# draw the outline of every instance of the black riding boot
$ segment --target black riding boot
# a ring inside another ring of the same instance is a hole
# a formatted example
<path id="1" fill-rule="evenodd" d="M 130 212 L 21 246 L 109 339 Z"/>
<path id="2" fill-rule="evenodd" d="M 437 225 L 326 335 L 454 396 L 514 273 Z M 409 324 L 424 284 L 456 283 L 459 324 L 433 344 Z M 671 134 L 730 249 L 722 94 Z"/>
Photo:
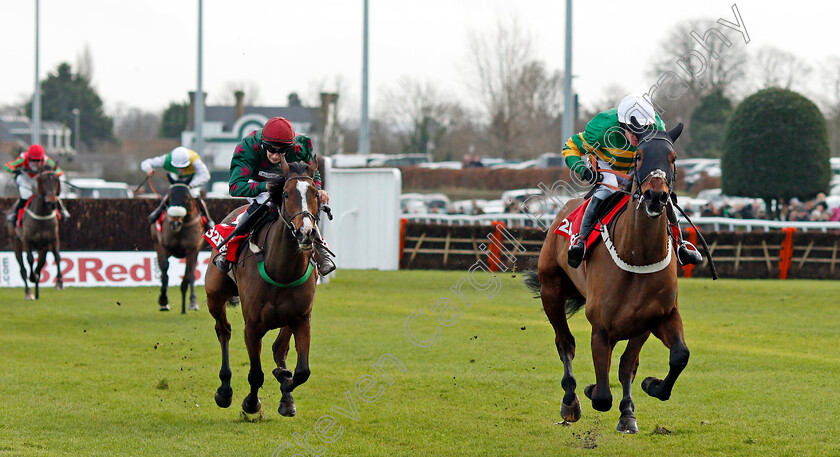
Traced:
<path id="1" fill-rule="evenodd" d="M 215 262 L 216 266 L 223 274 L 227 274 L 232 264 L 225 258 L 225 254 L 221 252 L 222 248 L 226 246 L 229 241 L 235 237 L 249 232 L 268 210 L 270 204 L 266 203 L 261 204 L 254 203 L 249 206 L 241 217 L 235 228 L 222 242 L 219 246 L 220 254 Z"/>
<path id="2" fill-rule="evenodd" d="M 169 196 L 167 194 L 161 201 L 158 207 L 151 213 L 148 215 L 147 219 L 150 225 L 156 223 L 165 208 L 168 201 Z"/>
<path id="3" fill-rule="evenodd" d="M 12 224 L 16 224 L 17 216 L 18 212 L 25 206 L 27 199 L 19 198 L 17 202 L 10 212 L 7 216 L 7 221 Z"/>
<path id="4" fill-rule="evenodd" d="M 325 276 L 333 272 L 336 268 L 335 264 L 332 259 L 333 254 L 326 245 L 326 241 L 321 238 L 313 241 L 313 246 L 316 253 L 316 262 L 320 276 Z"/>
<path id="5" fill-rule="evenodd" d="M 568 265 L 573 268 L 577 268 L 581 263 L 584 257 L 586 248 L 586 240 L 594 227 L 596 220 L 596 215 L 598 208 L 603 201 L 597 197 L 593 196 L 583 215 L 580 231 L 575 244 L 569 247 L 567 258 Z"/>
<path id="6" fill-rule="evenodd" d="M 690 243 L 683 239 L 679 228 L 675 210 L 671 202 L 669 202 L 666 211 L 670 227 L 675 227 L 678 248 L 677 249 L 677 253 L 679 261 L 683 266 L 689 264 L 696 265 L 702 263 L 703 259 L 699 251 L 693 246 L 694 250 L 689 248 Z"/>
<path id="7" fill-rule="evenodd" d="M 209 211 L 203 199 L 199 197 L 197 199 L 199 210 L 202 215 L 206 220 L 204 227 L 204 230 L 207 231 L 214 227 L 215 223 L 210 216 Z"/>

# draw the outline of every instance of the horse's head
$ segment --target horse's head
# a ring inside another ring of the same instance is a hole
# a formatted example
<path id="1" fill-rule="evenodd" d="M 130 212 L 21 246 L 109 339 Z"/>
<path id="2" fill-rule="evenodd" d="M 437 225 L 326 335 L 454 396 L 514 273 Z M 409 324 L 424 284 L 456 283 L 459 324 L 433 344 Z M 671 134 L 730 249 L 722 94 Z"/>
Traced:
<path id="1" fill-rule="evenodd" d="M 675 177 L 675 167 L 676 153 L 674 149 L 674 143 L 681 133 L 684 125 L 681 123 L 669 131 L 646 131 L 640 136 L 638 149 L 635 159 L 635 179 L 636 192 L 644 199 L 646 213 L 651 217 L 657 217 L 661 215 L 668 201 Z"/>
<path id="2" fill-rule="evenodd" d="M 167 210 L 167 217 L 171 228 L 173 232 L 178 232 L 184 224 L 185 219 L 189 213 L 193 204 L 193 200 L 190 194 L 190 188 L 187 184 L 181 183 L 176 183 L 171 185 L 169 192 L 169 207 Z"/>
<path id="3" fill-rule="evenodd" d="M 317 232 L 315 226 L 318 220 L 319 203 L 317 189 L 313 179 L 317 168 L 317 160 L 313 156 L 312 165 L 301 162 L 286 163 L 285 157 L 281 157 L 281 165 L 283 172 L 283 186 L 279 186 L 281 179 L 273 181 L 269 189 L 271 200 L 280 207 L 280 217 L 292 232 L 302 249 L 307 250 L 312 248 L 313 238 Z"/>
<path id="4" fill-rule="evenodd" d="M 61 188 L 59 177 L 56 175 L 55 170 L 48 166 L 38 174 L 37 179 L 38 194 L 44 197 L 44 200 L 48 203 L 54 204 L 57 203 Z"/>

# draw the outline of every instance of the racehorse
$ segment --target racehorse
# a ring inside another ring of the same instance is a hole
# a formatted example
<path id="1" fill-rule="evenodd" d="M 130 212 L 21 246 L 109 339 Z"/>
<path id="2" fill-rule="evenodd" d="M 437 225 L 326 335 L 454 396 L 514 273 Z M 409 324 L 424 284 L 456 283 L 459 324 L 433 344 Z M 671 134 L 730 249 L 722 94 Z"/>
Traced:
<path id="1" fill-rule="evenodd" d="M 226 316 L 226 301 L 238 294 L 245 324 L 244 331 L 245 341 L 250 360 L 249 382 L 250 392 L 241 403 L 244 413 L 254 414 L 260 411 L 262 405 L 257 393 L 264 381 L 260 358 L 262 339 L 269 330 L 280 328 L 280 332 L 272 347 L 276 368 L 271 372 L 281 385 L 282 395 L 278 410 L 281 415 L 291 417 L 297 412 L 291 392 L 309 378 L 310 321 L 318 274 L 314 274 L 313 240 L 317 233 L 319 203 L 313 178 L 318 164 L 314 158 L 311 166 L 301 162 L 287 164 L 284 157 L 281 161 L 283 176 L 276 178 L 269 183 L 270 200 L 278 210 L 278 220 L 257 230 L 247 240 L 248 248 L 232 268 L 236 282 L 228 275 L 223 275 L 211 262 L 205 275 L 208 309 L 217 322 L 215 327 L 222 351 L 222 365 L 219 374 L 221 385 L 214 396 L 218 407 L 227 408 L 231 404 L 233 392 L 230 385 L 231 373 L 228 354 L 231 328 Z M 292 335 L 294 335 L 297 360 L 294 375 L 285 365 Z M 223 223 L 231 222 L 245 207 L 241 207 L 229 214 Z"/>
<path id="2" fill-rule="evenodd" d="M 190 310 L 197 310 L 198 308 L 194 291 L 195 273 L 198 253 L 203 242 L 203 226 L 200 213 L 196 201 L 190 194 L 190 188 L 186 183 L 175 182 L 170 187 L 168 194 L 169 206 L 161 223 L 161 230 L 157 229 L 157 224 L 151 224 L 151 234 L 161 274 L 161 291 L 158 301 L 161 311 L 169 311 L 169 306 L 167 297 L 169 257 L 181 258 L 185 259 L 186 267 L 183 279 L 180 286 L 182 301 L 181 313 L 186 314 L 186 290 L 190 289 Z"/>
<path id="3" fill-rule="evenodd" d="M 613 404 L 609 383 L 609 372 L 613 348 L 619 340 L 629 340 L 620 361 L 618 374 L 623 393 L 619 407 L 621 415 L 617 427 L 618 432 L 639 433 L 630 389 L 638 367 L 641 348 L 652 332 L 670 350 L 669 371 L 664 380 L 652 377 L 647 378 L 640 384 L 645 393 L 664 401 L 670 398 L 675 381 L 687 364 L 690 354 L 684 340 L 682 323 L 677 302 L 677 260 L 672 251 L 667 219 L 664 215 L 675 177 L 675 159 L 674 142 L 682 132 L 682 123 L 670 131 L 645 132 L 639 140 L 632 186 L 633 198 L 623 212 L 601 231 L 602 242 L 593 245 L 584 266 L 577 269 L 569 268 L 567 261 L 568 239 L 554 234 L 556 228 L 581 200 L 572 201 L 555 219 L 540 253 L 537 272 L 528 272 L 525 281 L 531 290 L 539 294 L 546 314 L 555 331 L 555 345 L 565 369 L 561 384 L 564 391 L 560 414 L 567 423 L 577 421 L 582 415 L 572 368 L 576 342 L 567 325 L 567 317 L 585 305 L 585 314 L 591 325 L 591 342 L 596 382 L 583 391 L 597 411 L 608 411 Z"/>
<path id="4" fill-rule="evenodd" d="M 51 167 L 46 167 L 36 178 L 37 187 L 33 196 L 27 204 L 19 227 L 14 224 L 7 224 L 7 228 L 12 241 L 13 247 L 20 269 L 20 273 L 25 286 L 25 300 L 39 299 L 39 284 L 41 272 L 46 262 L 46 252 L 51 251 L 53 255 L 57 269 L 56 282 L 56 290 L 63 290 L 63 284 L 59 248 L 59 232 L 57 206 L 61 188 L 59 178 Z M 30 271 L 29 281 L 33 282 L 35 290 L 33 297 L 28 283 L 22 252 L 26 252 Z M 34 265 L 33 250 L 37 251 L 38 255 L 37 265 Z"/>

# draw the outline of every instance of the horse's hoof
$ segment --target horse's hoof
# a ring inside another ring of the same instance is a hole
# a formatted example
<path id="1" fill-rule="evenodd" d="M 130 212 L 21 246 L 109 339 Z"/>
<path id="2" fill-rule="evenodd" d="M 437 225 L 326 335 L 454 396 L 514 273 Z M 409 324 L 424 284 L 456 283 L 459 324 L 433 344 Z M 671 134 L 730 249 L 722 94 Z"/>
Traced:
<path id="1" fill-rule="evenodd" d="M 34 294 L 30 293 L 25 295 L 25 300 L 30 301 L 32 300 L 33 302 L 35 299 Z"/>
<path id="2" fill-rule="evenodd" d="M 231 405 L 232 401 L 232 389 L 228 388 L 225 396 L 222 393 L 222 388 L 220 387 L 215 394 L 214 398 L 218 406 L 222 408 L 227 408 Z"/>
<path id="3" fill-rule="evenodd" d="M 261 401 L 258 397 L 255 405 L 249 405 L 248 402 L 250 395 L 245 397 L 242 404 L 242 411 L 247 414 L 252 414 L 250 415 L 257 414 L 261 409 Z"/>
<path id="4" fill-rule="evenodd" d="M 631 434 L 635 434 L 639 433 L 639 431 L 635 417 L 624 417 L 622 416 L 619 420 L 617 427 L 617 431 L 622 433 Z"/>
<path id="5" fill-rule="evenodd" d="M 278 367 L 274 369 L 273 368 L 272 373 L 275 377 L 280 384 L 281 382 L 281 386 L 284 386 L 293 381 L 293 374 L 289 369 Z"/>
<path id="6" fill-rule="evenodd" d="M 167 304 L 165 304 L 160 306 L 159 311 L 170 311 L 170 306 Z"/>
<path id="7" fill-rule="evenodd" d="M 643 391 L 644 391 L 649 395 L 664 401 L 670 399 L 670 393 L 666 395 L 663 395 L 660 388 L 663 381 L 661 379 L 653 377 L 648 377 L 643 380 L 641 386 Z"/>
<path id="8" fill-rule="evenodd" d="M 561 402 L 561 406 L 560 413 L 563 420 L 567 422 L 575 422 L 579 420 L 581 416 L 581 406 L 577 394 L 571 406 Z"/>
<path id="9" fill-rule="evenodd" d="M 63 290 L 63 284 L 58 283 L 60 284 L 56 284 L 55 289 L 59 291 Z"/>
<path id="10" fill-rule="evenodd" d="M 591 400 L 592 400 L 592 392 L 594 391 L 595 385 L 596 384 L 590 384 L 584 389 L 584 393 L 587 398 Z"/>
<path id="11" fill-rule="evenodd" d="M 193 302 L 188 305 L 188 309 L 190 310 L 197 311 L 199 310 L 199 307 L 197 303 Z"/>
<path id="12" fill-rule="evenodd" d="M 294 417 L 296 414 L 296 408 L 294 402 L 289 402 L 281 401 L 279 405 L 278 410 L 279 414 L 285 417 Z"/>

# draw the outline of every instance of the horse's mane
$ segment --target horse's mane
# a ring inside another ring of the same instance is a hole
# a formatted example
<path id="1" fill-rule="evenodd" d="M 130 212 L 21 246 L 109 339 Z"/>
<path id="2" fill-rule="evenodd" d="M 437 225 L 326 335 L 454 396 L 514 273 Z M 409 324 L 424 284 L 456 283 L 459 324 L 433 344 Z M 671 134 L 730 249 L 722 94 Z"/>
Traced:
<path id="1" fill-rule="evenodd" d="M 270 187 L 269 195 L 271 200 L 278 203 L 283 202 L 283 186 L 285 183 L 285 177 L 279 177 L 270 180 Z M 308 164 L 304 162 L 293 162 L 288 164 L 289 166 L 289 177 L 298 176 L 309 176 L 310 169 Z"/>

